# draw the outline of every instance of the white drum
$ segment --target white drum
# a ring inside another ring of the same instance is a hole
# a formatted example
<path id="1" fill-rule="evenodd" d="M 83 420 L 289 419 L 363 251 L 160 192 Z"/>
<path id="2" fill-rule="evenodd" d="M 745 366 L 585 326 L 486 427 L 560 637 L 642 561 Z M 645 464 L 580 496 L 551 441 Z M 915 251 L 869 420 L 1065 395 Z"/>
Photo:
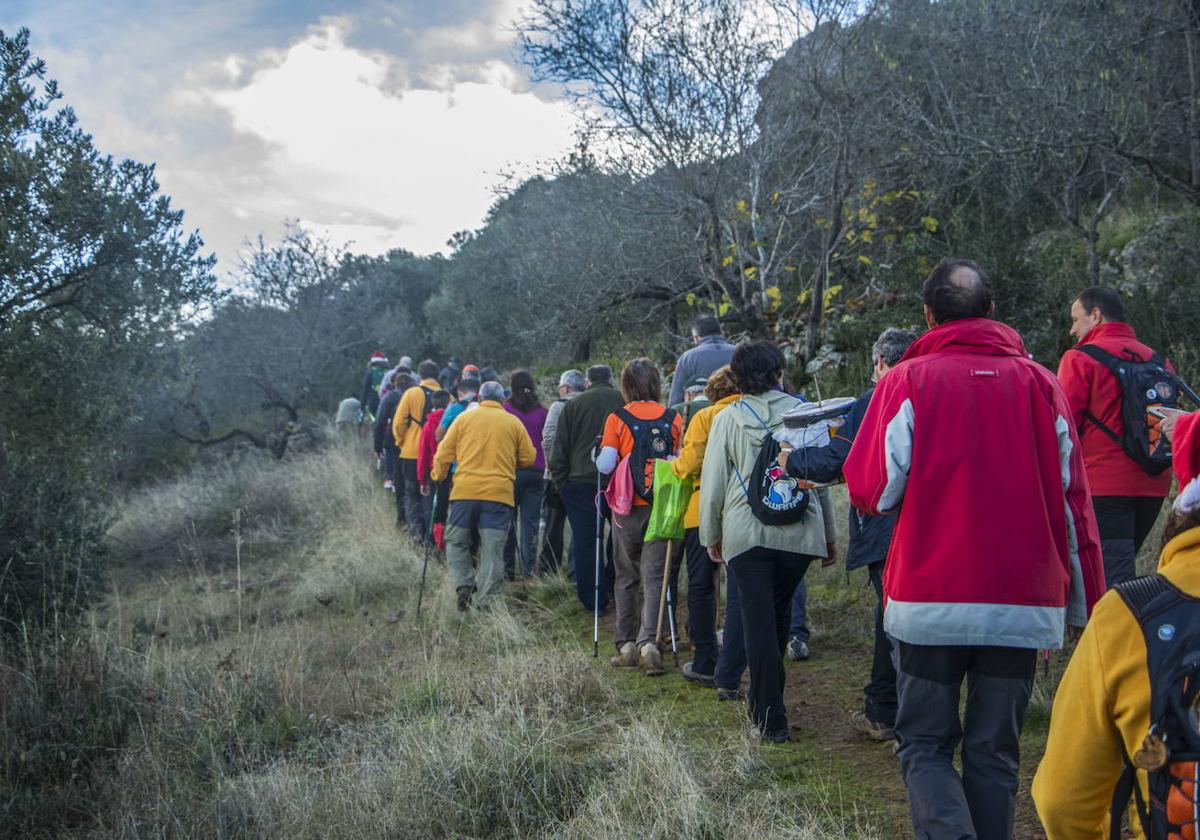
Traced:
<path id="1" fill-rule="evenodd" d="M 774 435 L 780 442 L 796 449 L 814 446 L 823 446 L 829 444 L 832 432 L 844 425 L 848 415 L 857 398 L 853 397 L 842 397 L 807 403 L 802 403 L 784 415 L 784 427 Z"/>

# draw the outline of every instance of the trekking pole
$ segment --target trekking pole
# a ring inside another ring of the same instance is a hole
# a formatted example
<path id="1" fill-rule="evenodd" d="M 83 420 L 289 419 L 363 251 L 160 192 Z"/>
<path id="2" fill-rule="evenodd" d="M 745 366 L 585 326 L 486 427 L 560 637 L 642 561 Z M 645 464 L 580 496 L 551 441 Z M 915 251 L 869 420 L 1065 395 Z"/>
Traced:
<path id="1" fill-rule="evenodd" d="M 668 573 L 671 561 L 671 555 L 672 543 L 668 539 L 666 550 L 666 562 L 664 566 L 663 586 L 661 590 L 659 607 L 656 628 L 655 643 L 657 644 L 660 640 L 668 594 L 669 582 L 669 575 Z"/>
<path id="2" fill-rule="evenodd" d="M 668 583 L 667 594 L 667 612 L 670 635 L 671 645 L 675 667 L 679 670 L 679 662 L 673 599 L 673 589 Z M 668 560 L 666 571 L 667 579 L 670 580 L 670 561 Z M 668 543 L 668 552 L 670 549 L 670 543 Z"/>
<path id="3" fill-rule="evenodd" d="M 593 606 L 594 614 L 593 657 L 598 659 L 599 623 L 599 606 L 601 563 L 601 556 L 603 537 L 603 525 L 601 495 L 601 475 L 597 468 L 595 504 L 596 510 L 596 534 Z M 593 458 L 597 455 L 602 436 L 596 436 Z"/>
<path id="4" fill-rule="evenodd" d="M 720 604 L 721 588 L 721 569 L 719 564 L 713 564 L 714 594 L 714 608 L 716 615 L 714 622 L 714 629 L 719 622 L 721 614 Z"/>
<path id="5" fill-rule="evenodd" d="M 437 491 L 435 490 L 432 503 L 428 529 L 425 535 L 426 539 L 423 540 L 424 545 L 422 570 L 416 614 L 417 621 L 419 622 L 427 571 L 430 549 L 430 543 L 432 540 L 432 533 L 433 521 L 437 506 Z"/>

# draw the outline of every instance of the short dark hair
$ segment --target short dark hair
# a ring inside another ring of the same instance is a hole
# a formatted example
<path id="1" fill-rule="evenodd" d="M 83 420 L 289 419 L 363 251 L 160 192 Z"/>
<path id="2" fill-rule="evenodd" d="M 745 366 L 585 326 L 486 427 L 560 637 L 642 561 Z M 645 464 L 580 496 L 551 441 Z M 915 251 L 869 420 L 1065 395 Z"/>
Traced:
<path id="1" fill-rule="evenodd" d="M 1116 291 L 1107 287 L 1093 286 L 1082 291 L 1076 299 L 1087 314 L 1098 308 L 1105 321 L 1112 322 L 1124 323 L 1126 319 L 1124 302 Z"/>
<path id="2" fill-rule="evenodd" d="M 692 328 L 693 334 L 699 337 L 707 337 L 723 334 L 723 329 L 718 318 L 712 315 L 701 315 L 694 320 Z"/>
<path id="3" fill-rule="evenodd" d="M 491 382 L 499 382 L 499 376 L 496 370 L 492 367 L 485 367 L 480 370 L 480 379 L 482 383 Z"/>
<path id="4" fill-rule="evenodd" d="M 645 401 L 658 401 L 661 397 L 661 377 L 655 364 L 649 358 L 641 357 L 626 363 L 621 375 L 620 389 L 626 402 Z"/>
<path id="5" fill-rule="evenodd" d="M 731 372 L 740 392 L 749 395 L 761 394 L 776 388 L 779 384 L 785 365 L 783 354 L 777 346 L 769 340 L 760 340 L 741 342 L 735 349 L 730 362 Z"/>
<path id="6" fill-rule="evenodd" d="M 433 409 L 443 409 L 447 408 L 451 400 L 450 394 L 447 391 L 439 390 L 432 393 L 431 401 Z"/>
<path id="7" fill-rule="evenodd" d="M 607 383 L 611 384 L 613 377 L 613 372 L 611 367 L 607 365 L 594 365 L 587 368 L 586 373 L 586 379 L 589 384 Z"/>
<path id="8" fill-rule="evenodd" d="M 932 271 L 924 282 L 922 295 L 924 304 L 928 307 L 936 325 L 962 319 L 987 316 L 992 313 L 994 301 L 988 278 L 977 264 L 969 260 L 947 258 L 942 260 Z"/>
<path id="9" fill-rule="evenodd" d="M 421 379 L 432 379 L 437 378 L 440 372 L 440 367 L 433 361 L 428 359 L 421 362 L 418 368 L 418 374 Z"/>

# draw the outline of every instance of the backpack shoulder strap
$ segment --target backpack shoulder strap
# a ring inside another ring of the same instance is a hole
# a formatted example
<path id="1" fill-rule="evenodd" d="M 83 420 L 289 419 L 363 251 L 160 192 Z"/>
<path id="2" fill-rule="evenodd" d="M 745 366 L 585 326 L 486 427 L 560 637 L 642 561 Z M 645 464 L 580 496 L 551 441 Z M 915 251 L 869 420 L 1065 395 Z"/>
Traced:
<path id="1" fill-rule="evenodd" d="M 1118 369 L 1124 361 L 1115 355 L 1095 344 L 1084 344 L 1076 346 L 1072 349 L 1085 355 L 1103 365 L 1113 373 L 1117 374 Z"/>
<path id="2" fill-rule="evenodd" d="M 613 412 L 629 429 L 632 434 L 635 425 L 641 421 L 624 407 L 622 407 Z"/>
<path id="3" fill-rule="evenodd" d="M 1189 596 L 1182 592 L 1162 575 L 1155 573 L 1123 582 L 1114 587 L 1140 625 L 1152 618 L 1163 609 L 1181 600 L 1192 600 Z"/>

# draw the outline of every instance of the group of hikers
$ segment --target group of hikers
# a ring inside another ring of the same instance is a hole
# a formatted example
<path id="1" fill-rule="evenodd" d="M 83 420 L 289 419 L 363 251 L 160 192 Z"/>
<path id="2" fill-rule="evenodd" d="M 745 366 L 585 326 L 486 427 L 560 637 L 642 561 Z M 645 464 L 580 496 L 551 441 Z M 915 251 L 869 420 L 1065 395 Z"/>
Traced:
<path id="1" fill-rule="evenodd" d="M 492 368 L 373 357 L 359 399 L 344 401 L 339 420 L 370 423 L 385 486 L 396 494 L 398 524 L 415 539 L 444 549 L 460 610 L 485 608 L 499 596 L 506 578 L 565 572 L 599 635 L 600 616 L 613 611 L 613 666 L 664 674 L 663 618 L 676 645 L 675 605 L 682 569 L 692 656 L 680 669 L 682 677 L 728 701 L 746 701 L 752 737 L 773 743 L 790 740 L 783 660 L 809 657 L 804 578 L 810 564 L 834 565 L 838 530 L 829 487 L 844 481 L 851 501 L 846 569 L 866 568 L 877 599 L 869 682 L 849 724 L 866 737 L 893 744 L 905 779 L 915 834 L 923 838 L 1011 838 L 1019 779 L 1019 742 L 1040 652 L 1078 641 L 1055 697 L 1049 739 L 1031 792 L 1049 838 L 1118 837 L 1132 795 L 1133 829 L 1151 837 L 1197 837 L 1200 784 L 1200 423 L 1179 408 L 1180 393 L 1198 400 L 1161 353 L 1138 341 L 1117 291 L 1091 286 L 1070 303 L 1075 343 L 1054 373 L 1032 360 L 1017 332 L 994 318 L 993 293 L 984 271 L 968 260 L 943 260 L 922 285 L 926 331 L 888 327 L 870 349 L 874 384 L 857 398 L 811 404 L 787 391 L 784 354 L 769 340 L 727 341 L 717 317 L 695 319 L 692 347 L 679 358 L 665 405 L 659 368 L 647 357 L 629 361 L 618 376 L 605 364 L 561 373 L 556 400 L 543 406 L 532 374 L 515 370 L 504 383 Z M 1167 514 L 1158 574 L 1136 578 L 1135 560 L 1170 492 L 1173 473 L 1180 489 Z M 671 480 L 690 491 L 676 540 L 657 537 Z M 726 579 L 724 625 L 717 633 L 722 568 Z"/>

